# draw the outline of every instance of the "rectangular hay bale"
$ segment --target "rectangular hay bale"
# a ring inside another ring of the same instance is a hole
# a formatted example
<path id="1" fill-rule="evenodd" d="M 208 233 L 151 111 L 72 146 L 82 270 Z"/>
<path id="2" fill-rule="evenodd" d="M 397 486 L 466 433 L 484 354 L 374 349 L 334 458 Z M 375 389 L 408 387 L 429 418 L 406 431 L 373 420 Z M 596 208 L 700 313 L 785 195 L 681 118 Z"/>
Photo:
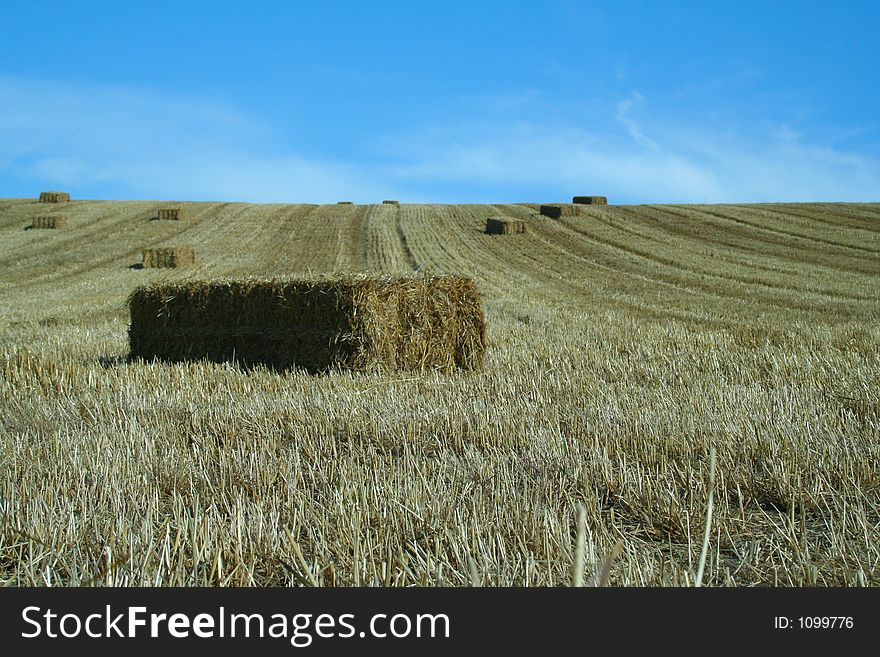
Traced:
<path id="1" fill-rule="evenodd" d="M 560 204 L 556 205 L 540 205 L 540 214 L 552 218 L 558 218 L 562 216 L 575 216 L 579 215 L 579 211 L 577 207 L 570 204 Z"/>
<path id="2" fill-rule="evenodd" d="M 192 265 L 195 261 L 194 250 L 192 246 L 180 246 L 178 247 L 172 247 L 148 249 L 143 250 L 143 264 L 144 268 L 178 268 Z"/>
<path id="3" fill-rule="evenodd" d="M 354 203 L 351 201 L 338 201 L 337 204 L 347 205 L 351 205 Z"/>
<path id="4" fill-rule="evenodd" d="M 131 357 L 176 362 L 204 359 L 215 362 L 236 361 L 246 365 L 263 364 L 279 368 L 299 367 L 315 373 L 333 368 L 360 370 L 480 369 L 485 351 L 485 322 L 478 291 L 472 279 L 456 276 L 379 277 L 351 276 L 342 278 L 292 279 L 285 278 L 193 281 L 182 283 L 165 283 L 137 288 L 129 298 L 131 321 L 129 336 Z"/>
<path id="5" fill-rule="evenodd" d="M 573 204 L 602 205 L 607 205 L 607 197 L 603 196 L 573 196 Z"/>
<path id="6" fill-rule="evenodd" d="M 485 232 L 488 234 L 521 234 L 526 233 L 526 222 L 522 220 L 508 217 L 491 217 L 486 219 L 486 225 Z"/>
<path id="7" fill-rule="evenodd" d="M 67 217 L 62 215 L 40 215 L 33 218 L 31 226 L 32 229 L 56 229 L 65 227 L 67 224 Z"/>
<path id="8" fill-rule="evenodd" d="M 389 200 L 383 200 L 383 204 L 392 204 L 399 205 L 399 201 L 395 200 Z"/>
<path id="9" fill-rule="evenodd" d="M 162 208 L 158 210 L 158 220 L 180 220 L 185 218 L 185 213 L 183 208 L 179 208 Z"/>
<path id="10" fill-rule="evenodd" d="M 42 192 L 39 197 L 39 202 L 44 203 L 55 203 L 70 202 L 70 193 L 60 192 L 48 191 L 46 192 Z"/>

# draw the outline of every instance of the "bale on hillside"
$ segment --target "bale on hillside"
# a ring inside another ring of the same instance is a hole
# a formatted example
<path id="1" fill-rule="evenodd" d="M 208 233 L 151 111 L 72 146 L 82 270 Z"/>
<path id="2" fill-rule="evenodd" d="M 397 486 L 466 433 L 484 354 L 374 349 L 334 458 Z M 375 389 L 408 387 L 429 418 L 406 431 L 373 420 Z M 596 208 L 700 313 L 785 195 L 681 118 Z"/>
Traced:
<path id="1" fill-rule="evenodd" d="M 60 192 L 46 191 L 48 192 L 42 192 L 39 197 L 39 202 L 44 203 L 55 203 L 70 202 L 70 193 Z"/>
<path id="2" fill-rule="evenodd" d="M 60 215 L 40 215 L 33 218 L 31 226 L 32 229 L 53 229 L 62 228 L 67 225 L 67 220 L 66 216 Z"/>
<path id="3" fill-rule="evenodd" d="M 137 288 L 129 298 L 131 318 L 129 338 L 132 357 L 177 362 L 204 358 L 214 362 L 237 361 L 247 365 L 264 364 L 279 368 L 300 367 L 315 373 L 333 368 L 358 370 L 479 369 L 484 359 L 486 331 L 480 296 L 472 279 L 456 276 L 378 277 L 354 276 L 341 278 L 295 279 L 284 278 L 198 281 L 158 284 Z"/>
<path id="4" fill-rule="evenodd" d="M 573 196 L 573 204 L 582 204 L 603 205 L 607 205 L 607 197 L 603 196 Z"/>
<path id="5" fill-rule="evenodd" d="M 351 201 L 338 201 L 337 204 L 341 204 L 350 205 L 354 203 Z"/>
<path id="6" fill-rule="evenodd" d="M 158 220 L 179 220 L 184 219 L 185 213 L 183 208 L 176 207 L 174 208 L 162 208 L 158 210 Z"/>
<path id="7" fill-rule="evenodd" d="M 192 265 L 195 261 L 194 250 L 192 246 L 181 246 L 177 247 L 146 249 L 143 252 L 143 264 L 144 268 L 178 268 Z"/>
<path id="8" fill-rule="evenodd" d="M 392 204 L 399 205 L 399 201 L 395 200 L 383 200 L 383 204 Z"/>
<path id="9" fill-rule="evenodd" d="M 580 213 L 578 207 L 568 204 L 560 204 L 556 205 L 540 205 L 540 214 L 552 218 L 558 218 L 562 216 L 578 216 Z"/>
<path id="10" fill-rule="evenodd" d="M 488 234 L 521 234 L 526 232 L 526 222 L 522 220 L 508 217 L 492 217 L 487 218 L 485 232 Z"/>

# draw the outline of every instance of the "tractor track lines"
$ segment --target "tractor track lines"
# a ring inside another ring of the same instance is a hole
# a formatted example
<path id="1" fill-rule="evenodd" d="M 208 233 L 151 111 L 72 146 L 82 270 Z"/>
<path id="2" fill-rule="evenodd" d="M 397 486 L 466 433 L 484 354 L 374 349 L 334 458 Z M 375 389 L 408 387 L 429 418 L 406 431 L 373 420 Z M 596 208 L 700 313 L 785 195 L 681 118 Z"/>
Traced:
<path id="1" fill-rule="evenodd" d="M 848 250 L 830 250 L 817 248 L 817 243 L 785 236 L 773 230 L 767 231 L 752 229 L 748 223 L 730 221 L 727 217 L 684 206 L 649 206 L 653 212 L 690 221 L 694 221 L 703 218 L 707 223 L 707 228 L 717 229 L 728 236 L 728 241 L 734 238 L 737 250 L 747 249 L 759 259 L 776 263 L 782 261 L 797 265 L 799 269 L 805 267 L 815 267 L 838 277 L 841 272 L 862 275 L 876 272 L 876 266 L 868 264 L 865 257 Z M 677 230 L 687 239 L 688 227 Z M 666 229 L 673 230 L 672 225 L 666 225 Z M 749 246 L 742 246 L 745 241 Z"/>
<path id="2" fill-rule="evenodd" d="M 598 236 L 587 230 L 589 223 L 575 217 L 564 217 L 559 220 L 561 224 L 596 244 L 603 245 L 650 261 L 666 268 L 669 273 L 678 273 L 687 276 L 689 280 L 682 280 L 682 284 L 691 285 L 698 279 L 714 279 L 749 286 L 756 286 L 761 292 L 767 289 L 800 294 L 808 294 L 827 297 L 832 299 L 845 298 L 855 300 L 867 300 L 867 296 L 844 293 L 839 290 L 811 287 L 799 287 L 786 282 L 755 277 L 747 274 L 754 269 L 749 263 L 743 263 L 727 260 L 728 269 L 734 269 L 732 273 L 719 273 L 716 257 L 692 257 L 698 253 L 690 244 L 681 244 L 676 247 L 665 246 L 678 255 L 689 254 L 693 264 L 689 266 L 680 259 L 667 257 L 639 248 L 605 237 Z M 664 277 L 669 274 L 660 272 Z"/>
<path id="3" fill-rule="evenodd" d="M 27 200 L 0 201 L 0 291 L 5 305 L 34 291 L 44 299 L 47 314 L 53 297 L 70 312 L 87 313 L 72 305 L 74 297 L 98 301 L 98 314 L 125 298 L 135 285 L 166 279 L 251 275 L 329 275 L 353 272 L 455 274 L 472 276 L 493 311 L 507 316 L 524 302 L 585 313 L 609 306 L 652 316 L 702 322 L 745 322 L 763 313 L 832 321 L 880 317 L 880 301 L 874 293 L 880 271 L 873 248 L 874 231 L 864 226 L 880 216 L 880 205 L 629 206 L 584 207 L 578 215 L 555 220 L 539 216 L 532 204 L 466 205 L 324 205 L 304 204 L 186 203 L 187 217 L 180 221 L 148 221 L 164 203 L 149 201 L 114 202 L 76 201 L 62 211 L 70 217 L 68 228 L 57 231 L 22 231 L 32 217 L 56 209 Z M 143 248 L 192 244 L 196 251 L 196 265 L 180 270 L 129 270 Z M 486 217 L 500 214 L 525 219 L 528 231 L 522 235 L 496 236 L 484 234 Z"/>
<path id="4" fill-rule="evenodd" d="M 712 216 L 722 220 L 746 226 L 750 229 L 774 234 L 787 239 L 794 239 L 806 242 L 812 242 L 841 249 L 853 250 L 874 255 L 880 255 L 880 251 L 833 240 L 829 240 L 818 237 L 761 224 L 754 221 L 749 221 L 741 217 L 735 217 L 723 212 L 707 209 L 705 205 L 687 209 L 695 213 L 700 213 Z M 741 215 L 747 215 L 751 212 L 755 212 L 755 208 L 744 206 L 739 206 L 742 211 Z M 765 214 L 787 216 L 781 212 L 762 209 Z M 671 206 L 680 209 L 684 206 Z"/>

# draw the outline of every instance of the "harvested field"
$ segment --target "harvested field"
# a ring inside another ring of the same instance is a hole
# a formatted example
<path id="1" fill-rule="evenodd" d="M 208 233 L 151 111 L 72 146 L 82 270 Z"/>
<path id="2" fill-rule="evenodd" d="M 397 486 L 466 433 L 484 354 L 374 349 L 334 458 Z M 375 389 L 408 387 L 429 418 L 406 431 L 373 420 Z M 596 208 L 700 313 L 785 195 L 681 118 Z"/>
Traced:
<path id="1" fill-rule="evenodd" d="M 880 203 L 579 206 L 581 217 L 538 218 L 539 204 L 305 205 L 186 202 L 187 221 L 148 222 L 167 201 L 76 201 L 63 209 L 73 229 L 47 235 L 21 228 L 48 209 L 27 198 L 0 201 L 0 585 L 215 586 L 454 586 L 557 586 L 570 584 L 577 554 L 588 578 L 622 542 L 609 574 L 611 586 L 693 585 L 707 524 L 709 528 L 703 583 L 709 586 L 880 586 Z M 487 328 L 482 368 L 397 372 L 332 369 L 325 373 L 199 360 L 174 361 L 129 359 L 130 295 L 141 286 L 189 285 L 195 280 L 304 279 L 350 277 L 458 276 L 474 280 Z M 191 244 L 199 259 L 184 269 L 129 269 L 145 248 Z M 522 219 L 529 231 L 511 238 L 488 237 L 484 228 L 491 217 Z M 584 508 L 583 551 L 578 550 L 578 507 Z M 716 455 L 714 488 L 709 478 L 712 449 Z"/>
<path id="2" fill-rule="evenodd" d="M 158 220 L 181 220 L 185 218 L 185 212 L 183 208 L 176 207 L 174 208 L 162 208 L 158 210 Z"/>
<path id="3" fill-rule="evenodd" d="M 31 226 L 32 229 L 53 229 L 64 228 L 67 224 L 67 218 L 63 215 L 40 215 L 33 218 Z"/>
<path id="4" fill-rule="evenodd" d="M 48 192 L 42 192 L 39 197 L 39 202 L 44 203 L 65 203 L 70 201 L 70 193 L 62 192 L 46 191 Z"/>
<path id="5" fill-rule="evenodd" d="M 177 268 L 190 266 L 194 264 L 195 260 L 194 250 L 192 246 L 180 246 L 174 247 L 147 249 L 143 250 L 143 268 Z"/>
<path id="6" fill-rule="evenodd" d="M 526 224 L 525 220 L 502 217 L 491 217 L 486 219 L 486 225 L 485 232 L 488 234 L 522 234 L 526 232 Z"/>
<path id="7" fill-rule="evenodd" d="M 577 196 L 573 197 L 573 204 L 601 205 L 608 205 L 607 197 L 603 196 Z"/>
<path id="8" fill-rule="evenodd" d="M 472 281 L 461 277 L 360 277 L 320 280 L 251 279 L 155 285 L 136 289 L 129 300 L 131 318 L 129 337 L 132 357 L 176 362 L 203 359 L 218 362 L 233 361 L 248 365 L 262 364 L 278 368 L 302 368 L 312 372 L 339 369 L 370 371 L 478 369 L 482 365 L 485 347 L 485 326 L 479 295 Z"/>

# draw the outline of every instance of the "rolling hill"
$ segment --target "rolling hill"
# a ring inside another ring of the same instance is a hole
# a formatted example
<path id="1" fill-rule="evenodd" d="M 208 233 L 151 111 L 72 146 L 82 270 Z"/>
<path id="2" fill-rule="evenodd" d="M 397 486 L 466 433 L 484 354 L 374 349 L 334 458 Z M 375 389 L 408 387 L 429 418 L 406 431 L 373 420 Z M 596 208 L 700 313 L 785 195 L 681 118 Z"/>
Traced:
<path id="1" fill-rule="evenodd" d="M 274 205 L 137 201 L 78 201 L 52 206 L 29 199 L 0 199 L 0 515 L 0 581 L 9 584 L 318 585 L 552 585 L 570 583 L 577 536 L 584 541 L 588 575 L 620 544 L 610 579 L 616 585 L 693 584 L 706 526 L 710 540 L 703 583 L 722 585 L 880 585 L 880 204 L 644 205 L 582 206 L 575 215 L 552 219 L 538 215 L 538 205 Z M 463 274 L 475 279 L 489 328 L 486 367 L 475 374 L 405 373 L 395 376 L 335 372 L 322 376 L 202 362 L 173 365 L 127 360 L 128 296 L 136 286 L 165 279 L 340 273 Z M 143 269 L 142 249 L 192 244 L 197 263 L 182 269 Z M 497 215 L 526 220 L 526 234 L 486 235 L 486 219 Z M 68 224 L 56 230 L 26 230 L 36 215 L 64 213 Z M 181 221 L 157 221 L 158 210 L 173 205 L 186 209 Z M 710 458 L 716 458 L 716 478 L 709 482 Z M 714 512 L 708 517 L 709 489 L 714 490 Z"/>

